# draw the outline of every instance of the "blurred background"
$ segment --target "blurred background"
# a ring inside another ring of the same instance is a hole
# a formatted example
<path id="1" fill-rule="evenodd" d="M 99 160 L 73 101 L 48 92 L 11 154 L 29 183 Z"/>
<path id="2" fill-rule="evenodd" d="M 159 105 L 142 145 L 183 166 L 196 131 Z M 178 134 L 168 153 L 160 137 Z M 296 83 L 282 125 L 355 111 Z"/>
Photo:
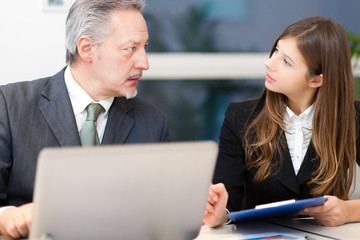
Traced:
<path id="1" fill-rule="evenodd" d="M 356 0 L 210 0 L 146 0 L 144 15 L 147 22 L 150 36 L 149 52 L 150 70 L 144 73 L 143 81 L 139 83 L 139 97 L 157 106 L 168 115 L 170 123 L 170 133 L 172 141 L 207 140 L 217 140 L 228 103 L 259 96 L 263 90 L 265 69 L 264 63 L 275 40 L 286 26 L 303 18 L 318 15 L 332 18 L 341 23 L 348 32 L 355 35 L 355 41 L 360 33 L 360 1 Z M 0 39 L 1 52 L 0 65 L 0 84 L 18 81 L 30 80 L 55 74 L 65 65 L 65 57 L 64 40 L 65 36 L 64 25 L 68 9 L 74 0 L 23 0 L 11 1 L 1 0 L 0 28 L 2 35 Z M 249 69 L 252 74 L 246 74 Z M 223 56 L 220 60 L 217 56 Z"/>
<path id="2" fill-rule="evenodd" d="M 267 56 L 275 40 L 288 25 L 303 18 L 318 15 L 332 18 L 341 23 L 348 32 L 360 35 L 360 0 L 300 0 L 191 0 L 174 1 L 162 0 L 147 0 L 147 5 L 144 11 L 149 30 L 150 38 L 149 52 L 173 52 L 232 53 L 263 53 Z M 264 78 L 259 74 L 262 77 L 211 79 L 191 80 L 173 79 L 166 81 L 151 79 L 142 82 L 139 86 L 139 96 L 159 106 L 169 117 L 171 127 L 169 132 L 173 141 L 189 140 L 201 140 L 208 139 L 217 141 L 227 105 L 231 102 L 259 96 L 264 88 Z M 263 62 L 259 62 L 260 68 L 264 68 Z"/>

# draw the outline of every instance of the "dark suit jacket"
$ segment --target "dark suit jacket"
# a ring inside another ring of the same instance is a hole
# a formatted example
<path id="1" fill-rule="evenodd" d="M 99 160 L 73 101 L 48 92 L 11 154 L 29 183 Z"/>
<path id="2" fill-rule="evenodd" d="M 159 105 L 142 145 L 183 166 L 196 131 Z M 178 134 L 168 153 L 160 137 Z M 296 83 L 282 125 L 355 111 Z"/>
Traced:
<path id="1" fill-rule="evenodd" d="M 81 146 L 80 139 L 73 111 L 67 89 L 64 80 L 64 69 L 54 76 L 33 81 L 10 84 L 0 87 L 0 206 L 9 205 L 18 206 L 32 201 L 34 179 L 38 154 L 44 147 L 71 146 Z M 167 118 L 164 114 L 151 105 L 136 98 L 128 100 L 122 97 L 116 97 L 110 109 L 108 119 L 103 138 L 102 144 L 140 143 L 169 141 Z"/>
<path id="2" fill-rule="evenodd" d="M 220 136 L 219 153 L 213 182 L 216 183 L 220 182 L 224 183 L 229 194 L 228 207 L 229 211 L 235 211 L 252 208 L 260 204 L 290 199 L 302 199 L 310 197 L 309 190 L 307 183 L 312 177 L 312 173 L 317 167 L 319 163 L 316 159 L 317 154 L 311 140 L 298 174 L 295 174 L 284 133 L 282 139 L 285 144 L 281 153 L 283 159 L 282 164 L 277 168 L 278 174 L 260 183 L 255 183 L 253 180 L 256 172 L 254 169 L 250 170 L 245 170 L 245 151 L 243 147 L 243 138 L 246 128 L 247 121 L 253 119 L 257 116 L 264 105 L 264 98 L 229 104 L 225 117 Z M 275 156 L 273 160 L 274 163 L 279 163 L 281 157 Z M 360 107 L 357 102 L 357 112 L 359 113 Z M 357 160 L 359 164 L 359 156 Z"/>

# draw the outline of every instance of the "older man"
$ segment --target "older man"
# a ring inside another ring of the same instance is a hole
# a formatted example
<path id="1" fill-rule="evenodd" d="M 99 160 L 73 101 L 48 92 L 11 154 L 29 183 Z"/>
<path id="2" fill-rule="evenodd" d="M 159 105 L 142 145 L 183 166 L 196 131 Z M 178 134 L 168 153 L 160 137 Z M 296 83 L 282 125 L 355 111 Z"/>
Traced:
<path id="1" fill-rule="evenodd" d="M 150 68 L 145 50 L 149 40 L 146 23 L 141 13 L 144 3 L 140 0 L 77 0 L 69 11 L 66 23 L 66 60 L 68 65 L 54 76 L 27 82 L 16 83 L 0 87 L 0 203 L 1 207 L 0 222 L 0 231 L 3 236 L 16 238 L 28 236 L 32 215 L 32 197 L 37 158 L 40 151 L 45 147 L 154 142 L 168 141 L 168 125 L 166 116 L 154 107 L 135 97 L 137 92 L 136 88 L 143 71 Z"/>

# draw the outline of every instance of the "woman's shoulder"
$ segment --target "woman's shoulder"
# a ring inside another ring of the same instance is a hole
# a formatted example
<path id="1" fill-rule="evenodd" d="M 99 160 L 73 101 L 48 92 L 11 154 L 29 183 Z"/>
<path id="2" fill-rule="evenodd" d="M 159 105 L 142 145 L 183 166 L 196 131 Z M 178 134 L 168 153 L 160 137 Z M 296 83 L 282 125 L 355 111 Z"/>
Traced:
<path id="1" fill-rule="evenodd" d="M 251 99 L 241 100 L 241 101 L 230 103 L 226 111 L 225 116 L 228 120 L 236 122 L 242 122 L 247 120 L 250 116 L 256 115 L 259 113 L 259 109 L 262 109 L 263 103 L 260 98 L 253 98 Z"/>
<path id="2" fill-rule="evenodd" d="M 253 99 L 248 99 L 230 103 L 227 110 L 228 114 L 230 112 L 235 112 L 240 114 L 248 112 L 249 113 L 254 110 L 256 106 L 263 104 L 260 102 L 260 98 L 251 98 Z"/>
<path id="3" fill-rule="evenodd" d="M 355 108 L 358 113 L 360 113 L 360 100 L 355 100 Z"/>

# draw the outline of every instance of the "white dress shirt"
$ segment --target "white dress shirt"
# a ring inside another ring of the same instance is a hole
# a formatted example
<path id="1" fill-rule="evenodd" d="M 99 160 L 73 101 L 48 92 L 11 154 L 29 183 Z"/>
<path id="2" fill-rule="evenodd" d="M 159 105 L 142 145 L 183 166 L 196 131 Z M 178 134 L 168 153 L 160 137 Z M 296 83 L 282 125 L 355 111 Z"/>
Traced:
<path id="1" fill-rule="evenodd" d="M 78 130 L 79 133 L 86 119 L 87 115 L 87 111 L 86 109 L 88 105 L 95 102 L 75 80 L 71 73 L 71 68 L 68 66 L 66 69 L 64 74 L 65 82 L 69 95 L 74 113 Z M 101 112 L 98 117 L 97 122 L 97 130 L 99 137 L 100 143 L 103 137 L 108 117 L 108 113 L 115 97 L 112 97 L 95 103 L 100 103 L 105 110 L 105 112 Z"/>
<path id="2" fill-rule="evenodd" d="M 298 174 L 298 172 L 302 163 L 308 147 L 312 136 L 312 122 L 314 111 L 314 104 L 313 104 L 298 116 L 294 113 L 292 111 L 289 107 L 286 107 L 285 118 L 284 117 L 285 125 L 285 130 L 286 130 L 285 134 L 290 154 L 295 173 Z"/>

